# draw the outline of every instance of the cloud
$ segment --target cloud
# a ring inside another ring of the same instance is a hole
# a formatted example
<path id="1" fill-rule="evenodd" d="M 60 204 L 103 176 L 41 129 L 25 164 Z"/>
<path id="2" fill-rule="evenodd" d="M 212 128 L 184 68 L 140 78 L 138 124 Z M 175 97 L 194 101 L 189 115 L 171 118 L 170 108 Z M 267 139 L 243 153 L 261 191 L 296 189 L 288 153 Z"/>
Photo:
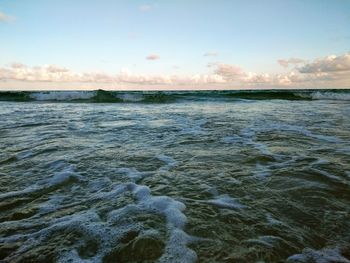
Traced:
<path id="1" fill-rule="evenodd" d="M 27 81 L 50 82 L 73 82 L 83 80 L 84 75 L 80 74 L 74 73 L 69 70 L 65 68 L 54 65 L 47 65 L 43 66 L 29 67 L 21 63 L 14 63 L 8 68 L 0 68 L 0 80 L 10 80 Z"/>
<path id="2" fill-rule="evenodd" d="M 70 71 L 67 68 L 61 67 L 54 65 L 50 65 L 46 67 L 46 70 L 51 73 L 66 73 Z"/>
<path id="3" fill-rule="evenodd" d="M 242 79 L 243 82 L 257 84 L 269 83 L 273 80 L 272 79 L 270 75 L 266 73 L 261 73 L 261 74 L 249 72 L 247 73 L 245 73 Z"/>
<path id="4" fill-rule="evenodd" d="M 331 55 L 324 58 L 318 59 L 311 63 L 309 63 L 300 68 L 299 67 L 299 72 L 302 73 L 332 73 L 339 72 L 350 71 L 350 53 L 346 53 L 346 54 L 338 56 L 334 55 Z"/>
<path id="5" fill-rule="evenodd" d="M 240 79 L 244 74 L 244 73 L 240 67 L 233 65 L 221 63 L 211 63 L 207 65 L 210 67 L 215 66 L 214 74 L 218 75 L 222 77 L 226 80 L 228 81 L 232 81 Z"/>
<path id="6" fill-rule="evenodd" d="M 287 59 L 279 59 L 278 62 L 281 66 L 286 68 L 290 66 L 290 64 L 294 65 L 306 62 L 302 59 L 296 58 L 288 58 L 290 59 L 285 60 Z"/>
<path id="7" fill-rule="evenodd" d="M 0 87 L 8 87 L 12 85 L 16 82 L 25 82 L 30 85 L 46 83 L 47 87 L 54 86 L 55 83 L 65 86 L 74 85 L 84 85 L 94 87 L 103 87 L 116 88 L 131 85 L 137 89 L 151 89 L 158 85 L 162 88 L 166 89 L 167 87 L 178 88 L 190 87 L 203 89 L 218 88 L 218 89 L 239 87 L 242 88 L 247 87 L 251 88 L 262 87 L 270 88 L 277 87 L 293 88 L 300 87 L 306 88 L 310 87 L 350 87 L 350 68 L 349 59 L 350 55 L 348 53 L 340 56 L 329 56 L 325 58 L 316 59 L 314 62 L 307 64 L 300 68 L 295 68 L 288 72 L 281 74 L 249 72 L 236 65 L 217 62 L 208 64 L 208 72 L 185 75 L 181 74 L 142 74 L 133 72 L 126 68 L 114 74 L 109 74 L 101 72 L 75 72 L 65 67 L 56 65 L 28 66 L 17 62 L 0 68 Z M 18 88 L 22 85 L 18 83 Z"/>
<path id="8" fill-rule="evenodd" d="M 151 75 L 134 73 L 127 69 L 122 69 L 118 74 L 109 74 L 97 72 L 90 72 L 80 73 L 74 72 L 66 68 L 55 65 L 47 65 L 30 67 L 20 63 L 14 63 L 7 67 L 0 68 L 0 81 L 15 81 L 38 82 L 74 83 L 129 83 L 142 85 L 147 84 L 195 84 L 220 83 L 224 82 L 223 78 L 216 74 L 198 74 L 187 76 L 170 75 L 160 74 Z"/>
<path id="9" fill-rule="evenodd" d="M 206 57 L 211 57 L 218 56 L 218 53 L 216 52 L 208 52 L 202 55 Z"/>
<path id="10" fill-rule="evenodd" d="M 261 73 L 247 72 L 243 71 L 239 66 L 222 63 L 212 63 L 208 64 L 209 68 L 214 66 L 215 68 L 213 72 L 216 76 L 218 76 L 227 83 L 231 83 L 252 84 L 262 84 L 271 83 L 273 79 L 269 74 L 265 73 Z"/>
<path id="11" fill-rule="evenodd" d="M 304 74 L 298 71 L 297 69 L 284 74 L 273 74 L 261 73 L 247 72 L 235 65 L 220 63 L 210 63 L 208 67 L 215 67 L 213 71 L 214 74 L 221 77 L 227 85 L 230 84 L 238 84 L 242 87 L 246 86 L 261 87 L 323 87 L 337 86 L 340 87 L 350 87 L 350 75 L 347 71 L 330 73 L 326 72 L 321 72 Z"/>
<path id="12" fill-rule="evenodd" d="M 150 54 L 152 55 L 149 55 L 145 58 L 148 60 L 156 60 L 160 59 L 160 56 L 155 54 Z"/>
<path id="13" fill-rule="evenodd" d="M 221 76 L 217 74 L 196 74 L 192 76 L 191 76 L 189 80 L 186 81 L 189 83 L 203 84 L 216 83 L 224 83 L 226 82 L 224 78 Z"/>
<path id="14" fill-rule="evenodd" d="M 145 5 L 140 5 L 139 8 L 140 11 L 145 12 L 151 11 L 154 7 L 153 5 L 147 4 L 143 4 Z"/>
<path id="15" fill-rule="evenodd" d="M 14 20 L 16 18 L 12 17 L 14 16 L 8 15 L 0 11 L 0 22 L 10 22 Z"/>
<path id="16" fill-rule="evenodd" d="M 18 62 L 14 62 L 16 63 L 12 63 L 11 66 L 13 68 L 18 68 L 16 69 L 20 68 L 23 68 L 27 66 L 23 64 Z"/>

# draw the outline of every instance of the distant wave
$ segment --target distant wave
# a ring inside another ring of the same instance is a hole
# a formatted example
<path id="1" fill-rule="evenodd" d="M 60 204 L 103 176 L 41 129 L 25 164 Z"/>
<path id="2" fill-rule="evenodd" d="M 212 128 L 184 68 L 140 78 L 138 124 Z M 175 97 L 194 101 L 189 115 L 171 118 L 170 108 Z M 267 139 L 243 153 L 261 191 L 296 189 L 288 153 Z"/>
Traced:
<path id="1" fill-rule="evenodd" d="M 335 100 L 350 101 L 350 90 L 257 90 L 235 91 L 113 91 L 98 90 L 94 91 L 34 91 L 30 92 L 24 91 L 7 91 L 0 92 L 0 101 L 39 101 L 62 102 L 80 102 L 103 103 L 166 103 L 184 100 L 260 100 Z"/>
<path id="2" fill-rule="evenodd" d="M 322 92 L 318 91 L 311 93 L 311 95 L 312 99 L 317 100 L 350 100 L 350 92 Z"/>

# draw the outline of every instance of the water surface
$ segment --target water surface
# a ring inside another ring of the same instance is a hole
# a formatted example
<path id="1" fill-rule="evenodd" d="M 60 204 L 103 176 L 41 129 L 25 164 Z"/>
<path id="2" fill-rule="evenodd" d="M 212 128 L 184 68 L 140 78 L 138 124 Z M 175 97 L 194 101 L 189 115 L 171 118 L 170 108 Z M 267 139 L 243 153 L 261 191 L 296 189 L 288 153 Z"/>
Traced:
<path id="1" fill-rule="evenodd" d="M 7 262 L 323 262 L 350 262 L 350 117 L 350 102 L 343 93 L 307 93 L 309 97 L 303 99 L 279 98 L 244 98 L 239 96 L 182 98 L 178 96 L 175 100 L 145 101 L 142 94 L 123 94 L 124 103 L 67 103 L 66 94 L 57 102 L 47 101 L 54 96 L 42 98 L 25 102 L 0 101 L 0 258 Z"/>

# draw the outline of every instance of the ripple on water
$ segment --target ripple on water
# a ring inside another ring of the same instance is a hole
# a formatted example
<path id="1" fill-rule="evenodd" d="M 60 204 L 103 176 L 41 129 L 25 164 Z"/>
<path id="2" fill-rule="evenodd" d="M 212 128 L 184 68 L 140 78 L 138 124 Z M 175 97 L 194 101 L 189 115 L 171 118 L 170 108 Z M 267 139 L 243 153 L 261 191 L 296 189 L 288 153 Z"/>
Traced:
<path id="1" fill-rule="evenodd" d="M 185 102 L 168 104 L 104 104 L 44 103 L 0 104 L 0 112 L 7 112 L 6 118 L 0 120 L 0 190 L 0 260 L 14 262 L 245 262 L 349 262 L 349 181 L 350 177 L 349 154 L 350 123 L 343 117 L 350 114 L 349 104 L 330 104 L 324 101 L 266 101 L 228 101 Z"/>

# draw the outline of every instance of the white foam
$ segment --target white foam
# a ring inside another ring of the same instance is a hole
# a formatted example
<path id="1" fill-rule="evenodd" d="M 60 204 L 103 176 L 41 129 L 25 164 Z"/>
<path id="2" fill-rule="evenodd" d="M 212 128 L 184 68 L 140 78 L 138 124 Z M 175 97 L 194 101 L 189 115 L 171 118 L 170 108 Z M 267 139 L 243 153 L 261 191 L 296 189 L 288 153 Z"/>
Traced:
<path id="1" fill-rule="evenodd" d="M 207 203 L 217 206 L 221 208 L 238 209 L 246 208 L 246 206 L 242 204 L 235 198 L 233 198 L 226 194 L 222 194 L 224 195 L 220 195 L 211 200 L 207 201 Z"/>
<path id="2" fill-rule="evenodd" d="M 112 185 L 112 190 L 108 191 L 103 191 L 101 190 L 95 193 L 90 200 L 99 199 L 110 199 L 114 198 L 127 191 L 128 191 L 128 184 L 119 184 L 115 185 Z"/>
<path id="3" fill-rule="evenodd" d="M 98 214 L 91 210 L 88 211 L 51 220 L 51 221 L 44 224 L 39 231 L 0 239 L 1 242 L 9 242 L 24 241 L 19 249 L 7 259 L 11 261 L 21 254 L 22 254 L 43 243 L 55 233 L 64 231 L 78 234 L 82 236 L 69 251 L 67 247 L 57 258 L 57 262 L 94 262 L 98 263 L 102 262 L 104 256 L 109 253 L 112 249 L 125 234 L 131 231 L 139 231 L 141 227 L 137 224 L 124 224 L 120 226 L 112 226 L 110 221 L 102 221 Z M 88 259 L 82 259 L 77 252 L 77 249 L 84 246 L 88 240 L 92 240 L 98 244 L 97 252 Z"/>
<path id="4" fill-rule="evenodd" d="M 285 124 L 274 123 L 265 128 L 265 129 L 270 130 L 277 130 L 288 131 L 293 132 L 300 133 L 308 137 L 309 137 L 325 141 L 332 142 L 334 143 L 341 142 L 341 140 L 333 136 L 329 136 L 325 135 L 315 134 L 308 130 L 304 127 L 300 126 Z"/>
<path id="5" fill-rule="evenodd" d="M 329 164 L 329 161 L 324 159 L 318 158 L 316 158 L 318 159 L 310 164 L 312 166 L 316 166 L 320 165 Z"/>
<path id="6" fill-rule="evenodd" d="M 320 174 L 326 178 L 331 179 L 331 180 L 346 184 L 346 183 L 342 178 L 330 173 L 323 170 L 312 168 L 309 169 L 313 171 L 316 173 Z"/>
<path id="7" fill-rule="evenodd" d="M 252 127 L 248 127 L 241 130 L 244 145 L 250 145 L 252 146 L 261 152 L 262 154 L 270 156 L 273 156 L 268 147 L 268 146 L 260 142 L 255 141 L 256 134 L 255 131 Z"/>
<path id="8" fill-rule="evenodd" d="M 299 133 L 305 136 L 319 140 L 328 142 L 333 143 L 339 143 L 343 141 L 334 136 L 323 135 L 321 134 L 316 134 L 306 129 L 305 127 L 280 123 L 273 123 L 266 125 L 260 125 L 256 127 L 247 127 L 241 130 L 241 137 L 236 135 L 226 137 L 222 140 L 226 143 L 242 143 L 245 145 L 250 145 L 254 147 L 259 150 L 262 154 L 272 156 L 277 159 L 280 159 L 280 156 L 271 153 L 267 145 L 260 142 L 255 141 L 256 132 L 263 132 L 265 133 L 277 130 L 278 131 L 286 131 L 290 132 Z"/>
<path id="9" fill-rule="evenodd" d="M 208 187 L 206 190 L 206 192 L 210 193 L 213 197 L 214 195 L 214 197 L 219 195 L 217 188 L 214 186 L 210 186 L 212 187 Z"/>
<path id="10" fill-rule="evenodd" d="M 38 101 L 68 101 L 82 99 L 90 99 L 96 95 L 96 93 L 92 91 L 51 91 L 49 92 L 35 92 L 30 94 L 30 97 Z"/>
<path id="11" fill-rule="evenodd" d="M 193 239 L 183 231 L 187 220 L 183 211 L 187 208 L 184 204 L 168 196 L 153 196 L 149 187 L 134 183 L 148 173 L 144 173 L 132 168 L 120 168 L 118 171 L 127 175 L 133 182 L 121 184 L 113 184 L 106 187 L 101 187 L 101 182 L 103 186 L 111 180 L 98 180 L 90 185 L 94 191 L 91 196 L 86 202 L 93 202 L 99 199 L 108 200 L 127 192 L 131 192 L 136 199 L 136 203 L 127 205 L 119 209 L 113 210 L 108 213 L 106 219 L 102 220 L 95 210 L 88 210 L 84 212 L 78 213 L 57 218 L 47 222 L 41 226 L 40 230 L 36 232 L 10 236 L 11 237 L 0 238 L 0 242 L 12 242 L 23 241 L 23 246 L 8 258 L 10 260 L 42 244 L 55 233 L 65 231 L 80 234 L 82 238 L 59 255 L 58 262 L 102 262 L 104 256 L 108 254 L 118 243 L 118 240 L 127 232 L 133 230 L 138 232 L 143 226 L 128 219 L 136 214 L 148 212 L 157 214 L 165 218 L 169 238 L 166 243 L 165 252 L 160 259 L 160 262 L 195 262 L 197 257 L 194 251 L 193 251 L 186 246 Z M 42 182 L 39 188 L 62 183 L 71 178 L 74 174 L 74 167 L 65 167 L 62 171 L 55 173 L 54 176 Z M 61 204 L 63 201 L 64 197 L 59 195 L 54 195 L 40 208 L 42 213 L 53 211 L 59 207 L 64 208 Z M 98 244 L 97 252 L 87 259 L 81 257 L 78 252 L 79 248 L 84 247 L 85 243 L 91 239 Z M 61 162 L 54 162 L 50 167 L 61 168 Z M 67 205 L 70 206 L 83 203 L 77 202 Z M 41 221 L 39 216 L 31 220 Z"/>
<path id="12" fill-rule="evenodd" d="M 130 188 L 132 192 L 133 192 L 135 196 L 140 202 L 148 200 L 151 196 L 151 191 L 149 187 L 141 185 L 134 184 L 130 184 Z"/>
<path id="13" fill-rule="evenodd" d="M 167 196 L 152 196 L 149 187 L 132 184 L 130 188 L 133 193 L 140 203 L 141 206 L 147 210 L 152 211 L 156 211 L 156 212 L 165 216 L 167 220 L 167 223 L 174 227 L 179 228 L 183 228 L 187 221 L 186 216 L 182 212 L 186 207 L 184 204 L 171 198 Z"/>
<path id="14" fill-rule="evenodd" d="M 195 135 L 202 135 L 206 134 L 202 127 L 208 121 L 205 119 L 201 119 L 197 120 L 189 119 L 182 117 L 177 117 L 177 119 L 180 123 L 181 127 L 181 131 L 180 134 L 184 134 L 184 135 L 188 134 Z"/>
<path id="15" fill-rule="evenodd" d="M 0 194 L 0 200 L 2 200 L 13 197 L 21 196 L 29 194 L 43 190 L 49 188 L 57 186 L 66 182 L 72 179 L 79 180 L 80 176 L 76 173 L 73 171 L 75 170 L 74 166 L 70 165 L 69 166 L 63 169 L 63 171 L 57 172 L 50 178 L 42 180 L 33 185 L 26 188 L 22 190 L 9 192 L 2 194 Z"/>
<path id="16" fill-rule="evenodd" d="M 346 101 L 350 100 L 350 94 L 348 93 L 343 93 L 345 92 L 340 93 L 330 92 L 325 92 L 318 91 L 311 93 L 311 98 L 317 100 L 339 100 Z"/>
<path id="17" fill-rule="evenodd" d="M 288 257 L 287 261 L 290 262 L 303 262 L 308 263 L 306 262 L 325 263 L 335 263 L 333 262 L 342 263 L 350 263 L 350 260 L 342 256 L 341 252 L 339 248 L 324 248 L 320 250 L 315 250 L 308 248 L 307 248 L 303 250 L 302 254 L 296 254 L 289 257 Z"/>
<path id="18" fill-rule="evenodd" d="M 158 155 L 157 158 L 163 162 L 167 164 L 159 169 L 161 170 L 159 171 L 167 171 L 176 166 L 177 165 L 177 161 L 170 157 L 162 154 L 160 155 Z"/>
<path id="19" fill-rule="evenodd" d="M 109 213 L 108 218 L 109 221 L 117 222 L 122 221 L 127 215 L 146 211 L 164 216 L 166 220 L 170 238 L 168 239 L 164 255 L 161 257 L 160 262 L 195 262 L 197 257 L 195 253 L 191 249 L 187 248 L 187 244 L 190 242 L 190 238 L 183 230 L 187 221 L 187 219 L 183 212 L 187 207 L 181 202 L 177 201 L 170 197 L 166 196 L 153 196 L 149 187 L 143 185 L 139 185 L 135 183 L 130 183 L 125 187 L 133 193 L 138 202 L 137 204 L 128 205 L 122 208 Z M 125 168 L 118 169 L 129 175 L 131 179 L 140 177 L 137 175 L 144 174 L 135 169 Z M 161 157 L 165 162 L 174 163 L 173 158 Z"/>
<path id="20" fill-rule="evenodd" d="M 195 252 L 187 247 L 187 244 L 191 242 L 192 241 L 191 237 L 186 234 L 183 230 L 179 229 L 174 229 L 172 232 L 165 249 L 165 252 L 159 260 L 159 262 L 164 263 L 172 262 L 173 263 L 187 263 L 196 262 L 197 260 L 197 256 Z"/>
<path id="21" fill-rule="evenodd" d="M 33 185 L 21 190 L 17 191 L 13 191 L 1 194 L 0 195 L 0 200 L 5 200 L 5 199 L 14 197 L 21 196 L 32 193 L 41 189 L 42 188 L 37 185 Z"/>
<path id="22" fill-rule="evenodd" d="M 145 178 L 146 177 L 151 175 L 153 173 L 147 172 L 139 172 L 137 169 L 133 168 L 119 168 L 115 170 L 119 173 L 121 173 L 127 175 L 133 182 L 137 182 Z"/>
<path id="23" fill-rule="evenodd" d="M 275 236 L 268 235 L 266 236 L 259 236 L 258 238 L 254 239 L 249 239 L 244 242 L 249 243 L 261 245 L 269 248 L 273 248 L 278 242 L 283 241 L 283 239 L 279 237 Z"/>
<path id="24" fill-rule="evenodd" d="M 47 180 L 47 184 L 50 186 L 53 186 L 61 184 L 70 179 L 74 178 L 78 178 L 78 176 L 75 172 L 75 167 L 71 165 L 60 172 L 56 172 L 53 177 L 52 177 Z"/>
<path id="25" fill-rule="evenodd" d="M 108 215 L 108 222 L 110 222 L 114 224 L 122 222 L 126 219 L 131 215 L 134 215 L 140 212 L 145 212 L 139 205 L 135 204 L 130 204 L 121 208 L 111 211 Z"/>
<path id="26" fill-rule="evenodd" d="M 96 192 L 102 190 L 104 188 L 113 184 L 111 180 L 107 177 L 104 177 L 102 178 L 90 181 L 88 185 L 91 192 Z"/>
<path id="27" fill-rule="evenodd" d="M 232 178 L 230 179 L 226 182 L 234 185 L 240 185 L 243 183 L 241 181 L 235 178 Z"/>
<path id="28" fill-rule="evenodd" d="M 65 198 L 63 195 L 53 195 L 51 196 L 50 196 L 48 201 L 43 204 L 39 206 L 40 212 L 41 213 L 48 213 L 54 211 L 55 211 L 58 209 Z"/>
<path id="29" fill-rule="evenodd" d="M 267 213 L 266 215 L 266 219 L 269 224 L 272 225 L 281 225 L 284 223 L 282 222 L 281 221 L 274 218 L 271 214 Z"/>
<path id="30" fill-rule="evenodd" d="M 226 176 L 225 178 L 225 173 L 223 172 L 219 173 L 218 176 L 223 180 L 224 180 L 228 183 L 234 185 L 241 185 L 242 183 L 241 181 L 235 178 L 229 178 L 229 180 Z M 215 188 L 216 194 L 213 196 L 218 195 L 218 193 L 215 187 L 212 188 Z"/>
<path id="31" fill-rule="evenodd" d="M 255 130 L 251 127 L 247 127 L 241 130 L 242 137 L 243 136 L 247 138 L 251 138 L 255 137 Z"/>
<path id="32" fill-rule="evenodd" d="M 262 165 L 259 163 L 257 163 L 256 166 L 256 170 L 254 172 L 254 177 L 261 179 L 265 179 L 270 176 L 271 176 L 271 171 L 269 167 L 270 166 Z"/>
<path id="33" fill-rule="evenodd" d="M 187 245 L 190 241 L 189 237 L 183 230 L 187 220 L 186 216 L 182 212 L 187 208 L 183 203 L 175 200 L 167 196 L 152 196 L 149 187 L 134 184 L 130 184 L 129 187 L 139 202 L 137 207 L 132 207 L 127 209 L 137 210 L 142 209 L 163 215 L 166 219 L 168 230 L 170 233 L 170 237 L 167 243 L 165 251 L 159 261 L 162 262 L 195 262 L 197 258 L 195 252 L 188 248 Z"/>

